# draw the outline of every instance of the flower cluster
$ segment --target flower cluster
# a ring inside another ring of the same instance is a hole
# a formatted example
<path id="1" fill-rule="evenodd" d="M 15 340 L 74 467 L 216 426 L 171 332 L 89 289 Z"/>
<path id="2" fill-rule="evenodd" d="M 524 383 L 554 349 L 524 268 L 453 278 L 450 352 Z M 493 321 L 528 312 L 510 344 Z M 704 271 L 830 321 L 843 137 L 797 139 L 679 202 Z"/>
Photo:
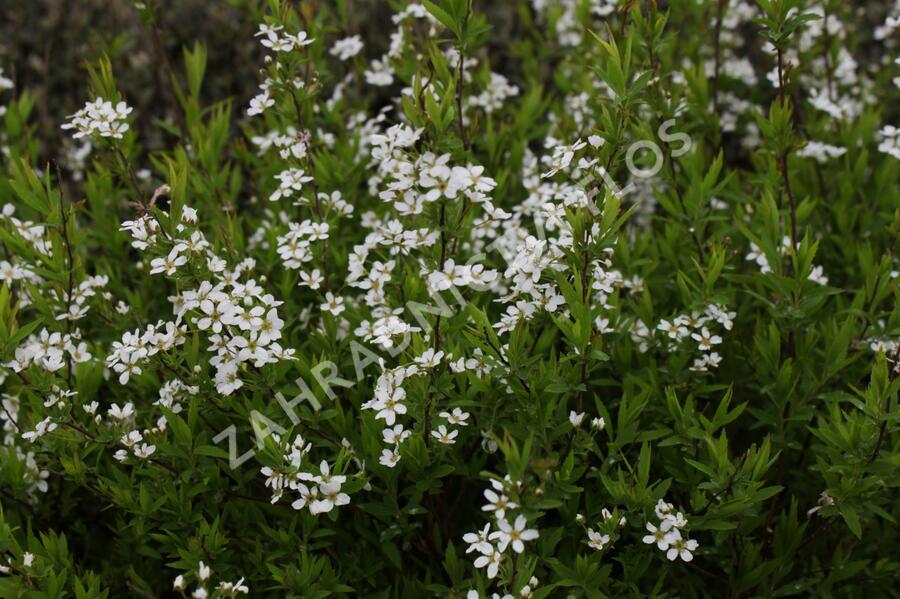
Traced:
<path id="1" fill-rule="evenodd" d="M 350 504 L 350 496 L 342 490 L 342 485 L 348 480 L 344 474 L 333 474 L 327 461 L 321 460 L 318 471 L 307 469 L 305 458 L 313 446 L 298 434 L 292 442 L 282 444 L 283 452 L 281 464 L 275 468 L 266 466 L 261 469 L 261 473 L 266 477 L 265 486 L 272 489 L 271 504 L 280 501 L 286 489 L 294 492 L 299 496 L 291 503 L 291 507 L 296 510 L 307 508 L 312 515 L 326 514 L 336 507 Z M 281 444 L 280 437 L 275 433 L 272 438 L 277 444 Z"/>
<path id="2" fill-rule="evenodd" d="M 710 331 L 711 326 L 714 332 L 718 326 L 723 331 L 731 331 L 734 325 L 735 312 L 729 312 L 725 306 L 714 304 L 708 304 L 702 312 L 694 311 L 689 314 L 682 314 L 669 319 L 660 320 L 656 328 L 662 339 L 662 345 L 672 351 L 683 346 L 682 341 L 695 344 L 697 349 L 701 352 L 701 356 L 695 359 L 691 370 L 698 372 L 705 372 L 711 368 L 717 368 L 723 358 L 714 349 L 723 342 L 723 338 L 718 334 Z"/>
<path id="3" fill-rule="evenodd" d="M 121 436 L 120 443 L 126 448 L 117 450 L 114 457 L 120 462 L 124 462 L 128 457 L 130 450 L 137 459 L 148 459 L 156 450 L 156 445 L 145 443 L 142 433 L 136 430 L 133 430 Z"/>
<path id="4" fill-rule="evenodd" d="M 754 243 L 750 242 L 750 251 L 746 256 L 746 260 L 755 262 L 762 273 L 769 273 L 773 272 L 769 259 L 764 251 Z M 809 280 L 817 284 L 824 286 L 828 284 L 828 278 L 824 273 L 824 268 L 820 265 L 812 265 L 807 276 Z M 782 257 L 790 254 L 792 250 L 792 243 L 790 237 L 784 235 L 779 250 Z"/>
<path id="5" fill-rule="evenodd" d="M 277 307 L 283 303 L 272 296 L 251 276 L 242 281 L 242 275 L 251 274 L 256 262 L 252 259 L 243 260 L 231 271 L 227 270 L 227 263 L 216 254 L 201 232 L 192 228 L 197 218 L 195 210 L 185 207 L 177 229 L 185 238 L 167 240 L 171 247 L 165 255 L 151 260 L 151 274 L 175 275 L 179 268 L 188 265 L 206 272 L 205 277 L 199 277 L 199 285 L 171 297 L 175 320 L 149 328 L 144 335 L 126 335 L 107 360 L 108 365 L 120 373 L 120 381 L 125 385 L 131 373 L 140 374 L 140 363 L 159 351 L 182 343 L 190 325 L 207 334 L 213 356 L 208 361 L 216 370 L 214 381 L 217 391 L 223 395 L 230 395 L 244 384 L 239 371 L 248 364 L 260 368 L 267 364 L 294 358 L 294 351 L 280 344 L 284 322 L 278 315 Z M 123 230 L 128 230 L 141 250 L 157 245 L 156 227 L 147 225 L 152 220 L 146 216 L 140 220 L 123 223 Z M 165 328 L 166 335 L 157 334 L 158 328 Z"/>
<path id="6" fill-rule="evenodd" d="M 244 582 L 244 577 L 235 582 L 221 581 L 214 587 L 211 594 L 208 588 L 209 583 L 212 572 L 211 568 L 201 560 L 197 566 L 196 577 L 197 586 L 189 596 L 194 599 L 203 599 L 214 598 L 219 599 L 230 598 L 234 598 L 240 595 L 249 595 L 249 587 Z M 187 589 L 187 581 L 184 575 L 178 575 L 174 580 L 172 586 L 173 590 L 183 594 Z"/>
<path id="7" fill-rule="evenodd" d="M 28 441 L 34 441 L 39 435 L 32 435 L 19 429 L 19 414 L 21 403 L 18 397 L 4 393 L 0 398 L 0 423 L 2 423 L 3 446 L 13 451 L 18 462 L 23 465 L 22 479 L 26 487 L 26 491 L 29 501 L 35 505 L 38 501 L 38 493 L 46 493 L 49 487 L 48 483 L 49 471 L 37 464 L 35 451 L 25 450 L 16 443 L 20 435 Z M 39 434 L 51 431 L 57 427 L 56 423 L 46 422 L 42 425 L 45 430 Z"/>
<path id="8" fill-rule="evenodd" d="M 525 542 L 535 541 L 540 536 L 538 530 L 527 528 L 528 519 L 520 512 L 510 525 L 513 513 L 520 510 L 520 506 L 511 499 L 508 493 L 521 491 L 521 484 L 507 477 L 503 479 L 490 479 L 491 488 L 484 491 L 484 496 L 487 501 L 482 507 L 483 511 L 490 512 L 494 519 L 494 528 L 489 522 L 481 531 L 466 533 L 462 538 L 469 546 L 466 553 L 478 552 L 480 554 L 474 561 L 475 568 L 484 568 L 489 579 L 493 579 L 498 575 L 500 567 L 507 555 L 507 548 L 520 555 L 525 549 Z"/>
<path id="9" fill-rule="evenodd" d="M 597 531 L 592 528 L 586 528 L 587 544 L 590 548 L 596 551 L 604 551 L 610 547 L 618 535 L 618 530 L 627 524 L 627 518 L 623 515 L 617 517 L 618 511 L 614 513 L 609 511 L 607 508 L 602 508 L 601 513 L 602 520 L 599 524 Z M 586 521 L 584 515 L 578 514 L 575 521 L 583 526 Z"/>
<path id="10" fill-rule="evenodd" d="M 283 33 L 283 27 L 279 25 L 271 26 L 261 23 L 255 36 L 260 37 L 260 44 L 274 52 L 289 52 L 312 44 L 315 40 L 309 38 L 305 31 L 300 31 L 296 34 Z"/>
<path id="11" fill-rule="evenodd" d="M 4 204 L 0 213 L 0 222 L 8 221 L 17 235 L 38 252 L 46 256 L 53 256 L 53 243 L 48 237 L 46 227 L 42 224 L 27 220 L 21 220 L 14 216 L 16 208 L 13 204 Z M 37 283 L 43 282 L 41 278 L 27 265 L 5 260 L 0 265 L 0 280 L 8 281 L 21 280 Z"/>
<path id="12" fill-rule="evenodd" d="M 365 45 L 359 35 L 354 35 L 335 41 L 329 52 L 331 55 L 336 56 L 339 60 L 346 61 L 360 53 Z"/>
<path id="13" fill-rule="evenodd" d="M 185 326 L 180 326 L 174 322 L 159 321 L 154 325 L 147 325 L 144 330 L 138 329 L 123 334 L 121 340 L 113 343 L 110 352 L 106 358 L 106 366 L 118 374 L 118 382 L 123 385 L 127 384 L 131 378 L 143 373 L 141 366 L 159 353 L 168 351 L 185 343 L 187 330 Z"/>
<path id="14" fill-rule="evenodd" d="M 69 117 L 69 121 L 61 126 L 64 130 L 75 129 L 73 137 L 77 139 L 96 135 L 108 138 L 121 139 L 124 133 L 129 130 L 129 125 L 126 119 L 133 109 L 121 100 L 114 105 L 111 101 L 98 98 L 94 101 L 86 103 L 85 107 Z"/>
<path id="15" fill-rule="evenodd" d="M 81 340 L 81 333 L 77 329 L 69 333 L 51 332 L 44 327 L 39 333 L 28 336 L 15 350 L 15 359 L 3 365 L 15 372 L 21 372 L 34 364 L 49 372 L 56 372 L 73 363 L 80 363 L 89 361 L 92 357 L 85 342 Z"/>
<path id="16" fill-rule="evenodd" d="M 878 150 L 900 160 L 900 128 L 889 125 L 885 125 L 878 133 L 880 141 Z"/>
<path id="17" fill-rule="evenodd" d="M 260 42 L 263 46 L 276 54 L 288 54 L 312 44 L 316 41 L 308 37 L 307 31 L 300 31 L 296 34 L 284 33 L 283 25 L 276 25 L 260 24 L 255 36 L 260 38 Z M 251 117 L 262 114 L 269 108 L 275 105 L 275 99 L 272 91 L 279 86 L 280 82 L 267 77 L 260 87 L 263 91 L 251 99 L 246 114 Z M 298 89 L 304 87 L 305 83 L 302 79 L 294 79 L 289 82 L 291 86 Z M 267 57 L 267 62 L 273 62 L 272 57 Z M 280 64 L 276 60 L 274 64 Z"/>
<path id="18" fill-rule="evenodd" d="M 668 560 L 673 561 L 679 558 L 686 562 L 692 561 L 694 553 L 699 546 L 698 542 L 683 536 L 682 531 L 687 525 L 687 520 L 681 512 L 674 512 L 674 506 L 660 499 L 655 508 L 655 512 L 660 521 L 658 525 L 654 525 L 650 522 L 646 522 L 646 529 L 649 534 L 645 535 L 642 540 L 646 544 L 655 544 L 660 551 L 665 551 Z"/>

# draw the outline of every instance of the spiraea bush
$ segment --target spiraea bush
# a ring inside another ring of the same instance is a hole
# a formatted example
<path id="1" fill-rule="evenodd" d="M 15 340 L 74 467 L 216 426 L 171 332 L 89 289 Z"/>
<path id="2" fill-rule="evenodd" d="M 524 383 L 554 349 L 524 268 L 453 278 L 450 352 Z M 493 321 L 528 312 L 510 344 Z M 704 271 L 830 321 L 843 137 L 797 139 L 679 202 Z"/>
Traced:
<path id="1" fill-rule="evenodd" d="M 892 597 L 900 574 L 900 499 L 898 247 L 900 228 L 900 3 L 829 0 L 530 0 L 337 1 L 233 0 L 227 3 L 116 3 L 93 24 L 60 13 L 19 6 L 2 55 L 0 366 L 3 438 L 0 461 L 0 597 L 532 597 Z M 29 27 L 70 50 L 35 61 Z"/>

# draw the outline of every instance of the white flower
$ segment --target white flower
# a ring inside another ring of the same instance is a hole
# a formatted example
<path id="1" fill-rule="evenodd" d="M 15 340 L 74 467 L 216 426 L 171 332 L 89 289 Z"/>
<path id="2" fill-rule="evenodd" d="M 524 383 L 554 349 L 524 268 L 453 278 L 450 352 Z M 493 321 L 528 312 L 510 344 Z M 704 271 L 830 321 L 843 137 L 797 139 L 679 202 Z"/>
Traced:
<path id="1" fill-rule="evenodd" d="M 468 285 L 470 278 L 469 274 L 470 268 L 464 265 L 456 265 L 452 258 L 445 261 L 442 271 L 434 271 L 429 274 L 428 279 L 429 286 L 432 290 L 437 292 L 447 290 L 454 286 L 463 286 Z"/>
<path id="2" fill-rule="evenodd" d="M 847 148 L 838 147 L 815 141 L 808 141 L 805 146 L 796 152 L 796 156 L 813 158 L 820 163 L 824 163 L 833 158 L 837 158 L 842 156 L 847 152 Z"/>
<path id="3" fill-rule="evenodd" d="M 661 320 L 657 328 L 664 333 L 671 339 L 678 340 L 683 339 L 690 334 L 689 329 L 675 319 L 675 321 Z"/>
<path id="4" fill-rule="evenodd" d="M 609 535 L 604 535 L 589 528 L 587 532 L 589 537 L 588 545 L 594 549 L 599 551 L 603 549 L 610 539 Z"/>
<path id="5" fill-rule="evenodd" d="M 177 267 L 187 263 L 187 257 L 179 255 L 176 249 L 172 249 L 166 258 L 157 258 L 152 260 L 150 274 L 156 274 L 163 273 L 168 276 L 175 275 Z"/>
<path id="6" fill-rule="evenodd" d="M 299 272 L 300 281 L 297 285 L 304 286 L 308 286 L 310 289 L 317 290 L 324 280 L 324 278 L 318 269 L 314 269 L 308 273 L 304 271 Z"/>
<path id="7" fill-rule="evenodd" d="M 0 68 L 0 90 L 8 90 L 14 88 L 14 84 L 12 80 L 8 78 L 3 75 L 3 70 L 4 69 Z"/>
<path id="8" fill-rule="evenodd" d="M 249 587 L 244 584 L 244 578 L 242 577 L 236 583 L 224 582 L 220 582 L 216 587 L 219 591 L 221 597 L 236 597 L 237 593 L 248 594 L 249 592 Z"/>
<path id="9" fill-rule="evenodd" d="M 421 355 L 414 358 L 414 362 L 425 368 L 430 369 L 436 367 L 441 361 L 444 355 L 443 351 L 435 352 L 434 348 L 430 348 Z"/>
<path id="10" fill-rule="evenodd" d="M 573 428 L 580 427 L 585 417 L 585 413 L 583 412 L 578 413 L 574 411 L 570 411 L 568 417 L 569 421 Z"/>
<path id="11" fill-rule="evenodd" d="M 674 527 L 680 529 L 687 525 L 687 520 L 681 512 L 677 512 L 677 514 L 670 513 L 666 515 L 666 520 L 671 521 Z"/>
<path id="12" fill-rule="evenodd" d="M 321 460 L 319 467 L 320 473 L 316 475 L 308 472 L 302 472 L 297 476 L 301 480 L 311 481 L 321 485 L 336 484 L 340 485 L 346 482 L 346 476 L 331 474 L 329 465 L 326 460 Z"/>
<path id="13" fill-rule="evenodd" d="M 535 529 L 525 529 L 527 522 L 525 516 L 520 514 L 512 527 L 504 518 L 498 519 L 497 524 L 500 530 L 491 533 L 490 538 L 498 540 L 498 548 L 500 552 L 505 551 L 507 546 L 512 546 L 513 551 L 521 554 L 524 550 L 524 541 L 531 541 L 539 537 L 539 532 Z"/>
<path id="14" fill-rule="evenodd" d="M 834 499 L 830 496 L 827 491 L 820 492 L 820 497 L 818 501 L 816 506 L 807 511 L 807 516 L 808 518 L 824 507 L 834 505 Z"/>
<path id="15" fill-rule="evenodd" d="M 677 538 L 674 539 L 671 546 L 666 553 L 668 560 L 673 561 L 679 557 L 686 562 L 690 562 L 693 558 L 692 552 L 696 550 L 699 546 L 699 544 L 696 540 L 686 539 L 682 539 L 679 533 Z"/>
<path id="16" fill-rule="evenodd" d="M 139 447 L 135 446 L 133 450 L 135 456 L 142 459 L 146 459 L 155 452 L 157 446 L 144 443 Z"/>
<path id="17" fill-rule="evenodd" d="M 489 542 L 490 524 L 486 524 L 482 530 L 478 532 L 474 532 L 466 533 L 463 537 L 464 541 L 469 544 L 466 553 L 470 553 L 473 551 L 477 551 L 485 555 L 490 555 L 494 550 L 493 545 Z"/>
<path id="18" fill-rule="evenodd" d="M 454 444 L 458 433 L 457 429 L 448 431 L 445 425 L 440 425 L 436 431 L 432 431 L 431 435 L 436 438 L 440 442 L 444 444 Z"/>
<path id="19" fill-rule="evenodd" d="M 143 436 L 140 432 L 136 430 L 132 430 L 120 438 L 121 443 L 128 448 L 132 447 L 143 440 Z"/>
<path id="20" fill-rule="evenodd" d="M 403 425 L 398 424 L 390 428 L 385 428 L 382 432 L 384 442 L 393 445 L 398 445 L 411 435 L 411 431 L 404 429 Z"/>
<path id="21" fill-rule="evenodd" d="M 650 534 L 643 536 L 642 541 L 646 544 L 656 544 L 660 550 L 667 550 L 674 539 L 671 532 L 673 528 L 673 521 L 666 519 L 661 522 L 659 528 L 647 521 L 646 528 Z"/>
<path id="22" fill-rule="evenodd" d="M 703 351 L 710 351 L 713 345 L 716 345 L 722 343 L 722 338 L 717 335 L 711 334 L 707 328 L 703 327 L 700 333 L 694 333 L 690 336 L 698 342 L 698 347 Z"/>
<path id="23" fill-rule="evenodd" d="M 268 108 L 275 104 L 274 100 L 270 97 L 268 89 L 263 92 L 264 93 L 259 94 L 250 100 L 250 106 L 247 111 L 247 116 L 254 116 L 262 113 Z"/>
<path id="24" fill-rule="evenodd" d="M 878 133 L 878 137 L 882 140 L 878 147 L 879 151 L 890 155 L 900 160 L 900 128 L 889 125 L 885 125 Z"/>
<path id="25" fill-rule="evenodd" d="M 291 488 L 299 493 L 300 497 L 292 503 L 292 509 L 299 510 L 312 504 L 316 500 L 318 492 L 317 487 L 309 488 L 304 484 L 300 483 L 295 483 Z"/>
<path id="26" fill-rule="evenodd" d="M 308 38 L 308 34 L 304 31 L 299 31 L 298 33 L 293 35 L 289 34 L 285 34 L 285 38 L 290 41 L 293 46 L 297 47 L 301 47 L 305 46 L 310 45 L 316 40 L 312 38 Z"/>
<path id="27" fill-rule="evenodd" d="M 503 519 L 505 516 L 505 510 L 510 509 L 515 509 L 519 506 L 510 500 L 505 494 L 498 494 L 491 490 L 488 489 L 484 491 L 484 496 L 489 502 L 482 507 L 482 511 L 493 511 L 497 519 Z"/>
<path id="28" fill-rule="evenodd" d="M 25 432 L 21 434 L 22 438 L 31 442 L 33 442 L 46 434 L 55 430 L 58 426 L 56 423 L 51 421 L 50 417 L 47 417 L 36 424 L 34 430 L 29 432 Z"/>
<path id="29" fill-rule="evenodd" d="M 809 280 L 823 286 L 827 285 L 829 280 L 824 274 L 824 270 L 822 266 L 813 266 L 808 277 Z"/>
<path id="30" fill-rule="evenodd" d="M 305 183 L 312 181 L 312 177 L 305 174 L 304 169 L 292 168 L 283 171 L 274 177 L 280 181 L 279 187 L 269 197 L 269 201 L 276 201 L 284 197 L 291 197 L 295 191 L 298 192 L 302 190 Z"/>
<path id="31" fill-rule="evenodd" d="M 332 315 L 337 316 L 341 314 L 345 309 L 344 302 L 344 297 L 336 296 L 331 292 L 327 292 L 325 297 L 326 301 L 320 307 L 322 311 L 331 313 Z"/>
<path id="32" fill-rule="evenodd" d="M 469 424 L 465 421 L 469 418 L 470 414 L 457 407 L 450 412 L 445 412 L 447 411 L 440 412 L 439 416 L 446 419 L 450 425 L 465 426 Z"/>
<path id="33" fill-rule="evenodd" d="M 368 84 L 382 87 L 392 85 L 394 78 L 394 71 L 386 57 L 382 60 L 373 60 L 370 64 L 370 68 L 363 73 Z"/>
<path id="34" fill-rule="evenodd" d="M 329 52 L 332 56 L 336 56 L 340 61 L 345 61 L 356 55 L 362 50 L 364 45 L 359 35 L 354 35 L 349 37 L 336 41 Z"/>
<path id="35" fill-rule="evenodd" d="M 382 454 L 379 459 L 379 463 L 384 466 L 391 468 L 395 467 L 399 461 L 401 457 L 397 448 L 393 449 L 383 449 Z"/>
<path id="36" fill-rule="evenodd" d="M 264 36 L 268 37 L 272 35 L 277 35 L 277 32 L 282 30 L 283 26 L 278 25 L 272 26 L 261 22 L 258 26 L 258 31 L 254 35 L 254 37 Z"/>
<path id="37" fill-rule="evenodd" d="M 351 498 L 345 493 L 340 492 L 341 486 L 339 482 L 330 482 L 332 483 L 320 484 L 318 490 L 318 499 L 314 500 L 309 506 L 310 513 L 314 515 L 330 512 L 334 507 L 349 504 Z"/>
<path id="38" fill-rule="evenodd" d="M 613 518 L 613 514 L 607 508 L 603 508 L 601 511 L 602 516 L 605 521 L 609 521 Z M 620 527 L 624 526 L 627 522 L 626 518 L 623 514 L 620 518 L 618 523 Z"/>
<path id="39" fill-rule="evenodd" d="M 308 38 L 306 31 L 301 31 L 296 34 L 286 34 L 282 37 L 279 37 L 278 33 L 283 28 L 279 27 L 269 27 L 264 25 L 260 25 L 260 30 L 254 35 L 262 37 L 261 42 L 262 45 L 276 52 L 289 52 L 295 49 L 312 44 L 316 40 Z"/>
<path id="40" fill-rule="evenodd" d="M 659 499 L 654 509 L 656 515 L 660 520 L 664 519 L 667 514 L 671 512 L 675 508 L 672 504 L 665 502 L 663 499 Z"/>
<path id="41" fill-rule="evenodd" d="M 502 560 L 503 556 L 502 552 L 493 550 L 491 552 L 480 556 L 474 561 L 474 566 L 477 568 L 486 568 L 488 578 L 493 580 L 497 575 L 499 570 L 499 566 Z"/>
<path id="42" fill-rule="evenodd" d="M 125 119 L 133 110 L 120 100 L 114 107 L 111 102 L 98 97 L 94 102 L 89 102 L 80 110 L 69 117 L 69 121 L 62 125 L 61 129 L 75 129 L 74 138 L 97 135 L 120 140 L 129 127 Z"/>
<path id="43" fill-rule="evenodd" d="M 401 414 L 405 414 L 407 410 L 405 405 L 402 402 L 406 395 L 404 388 L 396 388 L 393 393 L 376 402 L 373 407 L 379 410 L 374 418 L 379 419 L 383 419 L 388 426 L 393 426 L 396 420 L 396 415 Z"/>

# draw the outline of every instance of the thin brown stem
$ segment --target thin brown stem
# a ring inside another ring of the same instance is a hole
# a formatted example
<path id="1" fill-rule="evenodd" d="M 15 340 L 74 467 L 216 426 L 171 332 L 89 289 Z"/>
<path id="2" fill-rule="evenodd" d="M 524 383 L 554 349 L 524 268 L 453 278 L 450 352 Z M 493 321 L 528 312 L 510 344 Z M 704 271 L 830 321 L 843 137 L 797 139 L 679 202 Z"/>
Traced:
<path id="1" fill-rule="evenodd" d="M 66 250 L 67 260 L 67 280 L 66 303 L 66 335 L 71 335 L 72 322 L 71 317 L 72 298 L 74 287 L 74 260 L 72 246 L 68 231 L 68 216 L 65 209 L 65 198 L 62 185 L 62 179 L 58 164 L 56 164 L 57 176 L 60 195 L 60 204 L 61 232 Z M 73 380 L 73 359 L 71 353 L 67 352 L 67 387 L 71 391 Z"/>
<path id="2" fill-rule="evenodd" d="M 796 253 L 798 240 L 797 229 L 797 214 L 796 201 L 791 187 L 788 166 L 788 158 L 789 150 L 784 150 L 779 157 L 779 164 L 783 179 L 786 194 L 789 198 L 791 222 L 791 236 L 792 248 Z M 786 88 L 785 73 L 784 54 L 782 48 L 777 48 L 778 71 L 779 93 L 779 100 L 782 107 L 786 105 Z"/>
<path id="3" fill-rule="evenodd" d="M 793 251 L 796 251 L 798 246 L 797 217 L 797 211 L 796 200 L 792 190 L 788 168 L 788 156 L 789 152 L 785 150 L 780 157 L 780 162 L 779 166 L 782 174 L 785 190 L 787 196 L 789 201 L 791 228 L 791 239 Z"/>
<path id="4" fill-rule="evenodd" d="M 784 57 L 782 49 L 778 47 L 777 52 L 777 71 L 779 87 L 779 99 L 781 106 L 784 106 L 786 100 L 785 93 L 785 80 Z"/>
<path id="5" fill-rule="evenodd" d="M 84 436 L 92 441 L 96 441 L 96 435 L 95 435 L 86 429 L 76 423 L 72 422 L 64 422 L 63 425 L 65 427 L 76 431 L 80 433 Z"/>
<path id="6" fill-rule="evenodd" d="M 446 233 L 444 230 L 446 218 L 446 206 L 442 200 L 439 215 L 439 225 L 441 230 L 440 235 L 440 258 L 438 268 L 443 270 L 446 257 L 447 242 Z M 441 314 L 439 313 L 435 317 L 434 346 L 435 353 L 441 350 Z"/>
<path id="7" fill-rule="evenodd" d="M 883 444 L 886 435 L 888 419 L 883 418 L 880 426 L 878 438 L 874 449 L 866 464 L 871 464 L 877 457 Z M 894 354 L 894 363 L 896 364 L 899 359 L 900 361 L 900 342 L 898 342 Z M 897 370 L 892 368 L 889 376 L 892 381 L 897 375 Z"/>
<path id="8" fill-rule="evenodd" d="M 149 28 L 152 46 L 158 60 L 162 67 L 162 70 L 156 70 L 158 80 L 160 80 L 160 86 L 166 99 L 166 103 L 170 106 L 178 121 L 179 125 L 183 132 L 187 133 L 187 126 L 183 112 L 179 109 L 175 87 L 176 75 L 163 44 L 161 34 L 155 17 Z"/>
<path id="9" fill-rule="evenodd" d="M 21 435 L 22 431 L 18 424 L 16 419 L 12 415 L 7 408 L 5 403 L 0 402 L 0 407 L 1 405 L 3 410 L 6 414 L 8 419 L 13 425 Z"/>
<path id="10" fill-rule="evenodd" d="M 464 123 L 463 102 L 465 69 L 465 44 L 463 40 L 460 40 L 459 51 L 458 80 L 456 99 L 460 136 L 464 147 L 469 150 L 469 143 L 466 130 Z M 471 14 L 472 6 L 472 1 L 469 0 L 463 26 L 463 32 L 466 27 Z"/>
<path id="11" fill-rule="evenodd" d="M 135 192 L 138 196 L 145 209 L 148 208 L 146 201 L 146 195 L 142 189 L 138 178 L 130 162 L 127 157 L 121 149 L 115 146 L 115 151 L 123 163 L 123 165 L 127 172 L 132 186 Z"/>

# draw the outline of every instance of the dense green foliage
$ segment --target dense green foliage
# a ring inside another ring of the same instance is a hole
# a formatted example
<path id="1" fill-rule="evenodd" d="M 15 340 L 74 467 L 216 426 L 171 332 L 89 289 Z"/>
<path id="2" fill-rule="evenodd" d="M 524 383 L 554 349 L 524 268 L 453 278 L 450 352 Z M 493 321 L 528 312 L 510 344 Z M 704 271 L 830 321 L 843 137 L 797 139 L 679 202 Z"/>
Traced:
<path id="1" fill-rule="evenodd" d="M 900 405 L 900 322 L 897 245 L 900 204 L 900 3 L 827 0 L 437 0 L 422 2 L 231 0 L 226 4 L 146 1 L 71 15 L 54 2 L 46 20 L 26 5 L 12 7 L 0 70 L 0 392 L 0 597 L 662 597 L 894 597 L 900 572 Z M 31 33 L 39 31 L 67 51 L 43 54 Z"/>

